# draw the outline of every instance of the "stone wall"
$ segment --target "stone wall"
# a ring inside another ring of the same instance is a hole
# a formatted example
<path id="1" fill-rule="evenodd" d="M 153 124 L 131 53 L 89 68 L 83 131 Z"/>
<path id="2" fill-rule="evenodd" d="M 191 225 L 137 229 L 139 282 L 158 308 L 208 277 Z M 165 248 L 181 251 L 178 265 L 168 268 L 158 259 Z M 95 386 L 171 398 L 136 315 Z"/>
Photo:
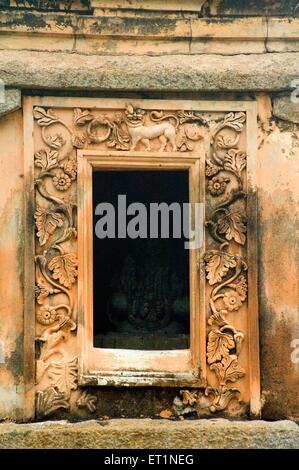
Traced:
<path id="1" fill-rule="evenodd" d="M 24 317 L 26 321 L 26 288 L 23 277 L 23 259 L 26 242 L 24 230 L 23 131 L 21 95 L 89 96 L 104 97 L 191 99 L 242 99 L 257 100 L 259 108 L 259 152 L 257 172 L 258 190 L 259 297 L 261 382 L 264 406 L 261 415 L 266 419 L 299 418 L 299 364 L 292 361 L 292 341 L 299 338 L 298 291 L 298 263 L 295 240 L 298 223 L 298 184 L 299 130 L 298 103 L 291 102 L 292 82 L 299 79 L 298 1 L 260 2 L 211 1 L 193 2 L 170 2 L 161 15 L 160 1 L 145 1 L 141 10 L 139 1 L 123 2 L 123 8 L 117 9 L 114 2 L 91 1 L 65 2 L 0 2 L 0 77 L 6 86 L 6 101 L 0 105 L 0 169 L 1 186 L 0 191 L 0 258 L 1 262 L 0 285 L 0 415 L 1 419 L 24 420 L 31 416 L 25 405 L 32 392 L 26 378 L 29 365 L 24 363 Z M 176 390 L 140 389 L 136 390 L 106 389 L 101 392 L 101 408 L 96 411 L 101 415 L 151 416 L 170 406 Z M 83 413 L 77 417 L 86 418 Z"/>

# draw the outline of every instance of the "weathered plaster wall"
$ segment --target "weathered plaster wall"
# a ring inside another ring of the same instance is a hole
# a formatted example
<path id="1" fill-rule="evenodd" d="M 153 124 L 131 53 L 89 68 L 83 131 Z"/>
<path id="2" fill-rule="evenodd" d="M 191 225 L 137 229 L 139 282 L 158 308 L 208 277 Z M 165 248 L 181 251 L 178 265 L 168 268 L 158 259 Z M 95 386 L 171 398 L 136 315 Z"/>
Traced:
<path id="1" fill-rule="evenodd" d="M 23 341 L 24 337 L 23 326 L 23 252 L 24 248 L 23 217 L 23 150 L 22 111 L 15 111 L 1 119 L 0 132 L 1 149 L 0 154 L 0 176 L 1 180 L 0 197 L 0 261 L 1 265 L 0 274 L 0 317 L 0 419 L 19 419 L 22 413 L 23 401 Z"/>
<path id="2" fill-rule="evenodd" d="M 259 195 L 259 245 L 260 329 L 262 388 L 266 393 L 266 403 L 263 410 L 263 417 L 269 419 L 278 419 L 286 416 L 299 418 L 299 396 L 298 392 L 299 378 L 299 365 L 292 362 L 292 340 L 299 338 L 299 314 L 298 307 L 299 295 L 298 272 L 298 247 L 296 234 L 298 233 L 298 211 L 299 195 L 298 184 L 299 140 L 295 125 L 289 122 L 278 121 L 278 126 L 274 121 L 270 122 L 266 119 L 263 126 L 267 129 L 259 152 L 258 169 Z M 284 101 L 285 105 L 289 99 L 289 112 L 285 109 L 285 114 L 292 118 L 291 111 L 293 107 L 290 98 L 286 96 Z"/>

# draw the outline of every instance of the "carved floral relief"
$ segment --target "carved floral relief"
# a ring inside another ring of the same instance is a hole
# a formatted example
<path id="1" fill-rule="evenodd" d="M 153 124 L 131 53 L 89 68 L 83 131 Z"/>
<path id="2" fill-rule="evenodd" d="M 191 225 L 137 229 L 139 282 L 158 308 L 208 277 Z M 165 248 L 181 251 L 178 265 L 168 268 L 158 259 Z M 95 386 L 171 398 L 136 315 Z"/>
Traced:
<path id="1" fill-rule="evenodd" d="M 248 267 L 245 255 L 247 224 L 246 180 L 246 162 L 247 158 L 245 147 L 240 147 L 240 137 L 246 123 L 246 114 L 242 112 L 230 112 L 217 122 L 213 122 L 210 128 L 210 134 L 211 138 L 209 156 L 206 160 L 206 168 L 207 218 L 205 223 L 207 231 L 207 250 L 204 256 L 205 273 L 207 282 L 208 302 L 209 307 L 207 325 L 207 349 L 206 353 L 208 369 L 216 376 L 216 386 L 208 385 L 204 391 L 204 395 L 209 398 L 208 410 L 213 413 L 226 410 L 231 401 L 235 399 L 238 403 L 242 401 L 241 393 L 237 384 L 247 373 L 240 363 L 239 357 L 243 344 L 246 339 L 244 332 L 234 326 L 236 315 L 246 315 L 247 285 L 247 273 Z M 208 408 L 202 393 L 181 390 L 182 398 L 177 397 L 174 406 L 177 414 L 182 414 L 195 412 L 200 415 L 201 407 Z"/>
<path id="2" fill-rule="evenodd" d="M 206 188 L 208 203 L 208 215 L 206 226 L 209 235 L 207 249 L 204 258 L 209 298 L 209 308 L 207 336 L 207 363 L 217 382 L 217 386 L 207 386 L 204 392 L 210 403 L 209 407 L 211 412 L 224 410 L 233 398 L 241 399 L 237 383 L 246 374 L 239 362 L 239 354 L 246 337 L 234 325 L 235 315 L 244 315 L 247 295 L 247 264 L 244 252 L 246 241 L 246 147 L 239 145 L 247 114 L 240 112 L 218 113 L 205 113 L 186 110 L 169 111 L 147 110 L 128 104 L 124 110 L 93 110 L 73 108 L 71 120 L 61 119 L 61 111 L 35 106 L 33 114 L 42 145 L 34 153 L 36 203 L 35 208 L 36 242 L 36 336 L 37 350 L 36 373 L 36 401 L 37 417 L 48 417 L 60 409 L 69 410 L 71 394 L 77 389 L 77 377 L 76 332 L 77 328 L 76 287 L 78 274 L 76 213 L 77 207 L 77 172 L 76 149 L 93 148 L 125 151 L 188 152 L 203 150 L 208 156 L 206 162 Z M 84 408 L 91 413 L 95 412 L 97 397 L 83 390 L 76 402 L 77 408 Z M 196 400 L 196 394 L 189 397 L 188 391 L 184 391 L 184 401 Z"/>
<path id="3" fill-rule="evenodd" d="M 209 248 L 204 257 L 207 282 L 211 287 L 209 295 L 209 305 L 210 311 L 208 319 L 209 327 L 207 341 L 207 364 L 217 377 L 217 387 L 206 387 L 205 394 L 212 397 L 210 408 L 211 412 L 224 410 L 233 398 L 240 399 L 240 389 L 231 386 L 245 375 L 245 371 L 238 360 L 245 334 L 234 326 L 234 316 L 241 314 L 240 310 L 246 302 L 247 294 L 247 265 L 244 252 L 244 246 L 246 242 L 246 188 L 245 184 L 246 154 L 245 150 L 239 148 L 240 135 L 245 124 L 246 116 L 243 112 L 235 113 L 229 112 L 224 118 L 212 131 L 211 150 L 211 158 L 207 159 L 206 166 L 207 189 L 210 199 L 208 217 L 206 224 L 209 235 L 208 242 Z"/>

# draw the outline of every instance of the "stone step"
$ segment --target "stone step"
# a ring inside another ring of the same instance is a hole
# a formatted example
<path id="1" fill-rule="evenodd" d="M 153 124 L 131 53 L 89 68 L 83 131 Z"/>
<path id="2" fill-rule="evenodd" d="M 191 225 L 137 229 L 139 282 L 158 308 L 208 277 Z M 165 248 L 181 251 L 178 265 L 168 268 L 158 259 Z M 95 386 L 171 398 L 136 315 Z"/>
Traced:
<path id="1" fill-rule="evenodd" d="M 155 419 L 116 419 L 114 420 L 94 420 L 77 423 L 70 423 L 66 421 L 56 422 L 52 421 L 27 424 L 4 423 L 0 425 L 0 449 L 16 448 L 23 449 L 53 448 L 96 449 L 119 449 L 123 448 L 138 449 L 168 449 L 240 449 L 244 448 L 255 449 L 261 448 L 268 449 L 299 449 L 299 426 L 294 422 L 285 420 L 273 422 L 259 421 L 231 421 L 223 419 L 212 419 L 176 421 Z"/>

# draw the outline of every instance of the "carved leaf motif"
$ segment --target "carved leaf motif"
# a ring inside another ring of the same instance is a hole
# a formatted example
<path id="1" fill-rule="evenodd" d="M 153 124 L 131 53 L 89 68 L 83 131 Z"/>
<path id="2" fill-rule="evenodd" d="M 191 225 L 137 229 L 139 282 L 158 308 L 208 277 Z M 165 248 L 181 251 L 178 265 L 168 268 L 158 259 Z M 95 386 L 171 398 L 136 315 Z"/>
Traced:
<path id="1" fill-rule="evenodd" d="M 181 390 L 180 393 L 182 396 L 182 402 L 185 406 L 189 405 L 190 406 L 194 406 L 196 403 L 198 398 L 198 394 L 197 391 Z"/>
<path id="2" fill-rule="evenodd" d="M 240 112 L 234 113 L 235 112 L 231 112 L 227 114 L 226 114 L 224 118 L 223 124 L 227 125 L 232 128 L 239 132 L 243 129 L 243 125 L 246 119 L 246 115 L 244 112 Z"/>
<path id="3" fill-rule="evenodd" d="M 86 407 L 88 409 L 90 413 L 94 413 L 96 410 L 97 396 L 93 395 L 89 393 L 85 390 L 77 401 L 76 403 L 79 409 L 80 408 L 84 408 Z"/>
<path id="4" fill-rule="evenodd" d="M 73 117 L 74 123 L 75 125 L 82 126 L 91 121 L 95 118 L 94 117 L 89 111 L 90 110 L 83 110 L 79 108 L 75 108 Z"/>
<path id="5" fill-rule="evenodd" d="M 60 149 L 65 143 L 66 142 L 60 134 L 57 134 L 53 136 L 49 135 L 44 138 L 48 146 L 55 149 Z"/>
<path id="6" fill-rule="evenodd" d="M 50 109 L 47 111 L 44 109 L 40 107 L 36 107 L 35 109 L 34 107 L 33 115 L 34 117 L 37 121 L 39 126 L 44 127 L 48 126 L 54 123 L 59 121 L 59 120 L 53 113 Z"/>
<path id="7" fill-rule="evenodd" d="M 218 330 L 214 330 L 209 333 L 209 338 L 208 342 L 207 351 L 208 364 L 211 364 L 217 361 L 221 361 L 223 357 L 227 357 L 229 355 L 229 351 L 235 347 L 235 342 L 231 335 L 222 332 Z"/>
<path id="8" fill-rule="evenodd" d="M 238 210 L 233 211 L 228 211 L 220 215 L 217 222 L 218 226 L 218 230 L 220 234 L 225 234 L 226 239 L 230 241 L 230 240 L 234 239 L 238 244 L 244 245 L 246 240 L 246 235 L 245 237 L 246 229 L 246 224 L 245 226 L 246 221 L 245 216 Z"/>
<path id="9" fill-rule="evenodd" d="M 221 362 L 214 363 L 210 366 L 211 370 L 215 370 L 215 372 L 221 385 L 225 384 L 230 381 L 230 382 L 234 382 L 245 375 L 244 369 L 239 365 L 238 360 L 236 355 L 232 355 L 223 358 Z"/>
<path id="10" fill-rule="evenodd" d="M 128 150 L 129 148 L 128 141 L 129 143 L 130 139 L 128 135 L 121 128 L 119 124 L 115 123 L 113 123 L 113 125 L 110 137 L 107 143 L 107 146 L 111 148 L 111 147 L 115 147 L 118 150 Z"/>
<path id="11" fill-rule="evenodd" d="M 198 114 L 191 111 L 179 111 L 177 114 L 180 124 L 183 124 L 187 122 L 192 122 L 197 121 L 203 123 L 201 124 L 206 124 L 206 120 L 203 118 Z"/>
<path id="12" fill-rule="evenodd" d="M 49 236 L 53 234 L 57 227 L 63 227 L 63 217 L 61 214 L 57 213 L 53 210 L 49 209 L 48 210 L 41 207 L 37 207 L 35 214 L 36 225 L 38 230 L 37 235 L 40 245 L 42 246 L 46 244 L 49 238 Z"/>
<path id="13" fill-rule="evenodd" d="M 222 363 L 220 362 L 216 362 L 218 363 L 213 363 L 210 367 L 211 370 L 214 370 L 220 383 L 221 384 L 225 383 L 225 369 Z"/>
<path id="14" fill-rule="evenodd" d="M 246 156 L 245 152 L 239 151 L 235 149 L 230 149 L 224 158 L 224 168 L 228 170 L 231 170 L 236 173 L 237 173 L 240 177 L 243 170 L 246 166 Z"/>
<path id="15" fill-rule="evenodd" d="M 204 259 L 207 264 L 206 269 L 207 273 L 207 279 L 209 280 L 209 284 L 213 285 L 221 281 L 221 280 L 227 273 L 230 268 L 236 267 L 236 262 L 235 257 L 231 254 L 219 251 L 211 250 L 206 253 Z"/>
<path id="16" fill-rule="evenodd" d="M 238 140 L 238 136 L 237 138 L 231 138 L 230 136 L 226 135 L 219 135 L 217 138 L 217 144 L 219 148 L 230 148 L 237 144 Z"/>
<path id="17" fill-rule="evenodd" d="M 67 397 L 71 390 L 77 390 L 77 372 L 78 368 L 77 361 L 77 356 L 70 361 L 63 360 L 59 362 L 52 362 L 49 367 L 48 372 L 48 376 L 52 383 L 59 392 L 64 393 Z"/>
<path id="18" fill-rule="evenodd" d="M 35 166 L 40 168 L 45 171 L 48 170 L 52 169 L 56 167 L 58 162 L 58 152 L 53 150 L 41 150 L 35 153 Z"/>
<path id="19" fill-rule="evenodd" d="M 242 378 L 245 374 L 245 372 L 243 368 L 239 365 L 238 361 L 237 356 L 229 356 L 222 361 L 226 370 L 225 378 L 226 382 L 230 381 L 231 382 L 236 382 L 237 379 Z"/>
<path id="20" fill-rule="evenodd" d="M 206 395 L 214 395 L 214 399 L 210 407 L 210 411 L 213 413 L 217 411 L 221 411 L 225 409 L 228 405 L 232 399 L 236 398 L 239 402 L 239 398 L 240 392 L 237 388 L 233 388 L 221 387 L 221 389 L 211 387 L 207 387 L 206 391 L 205 392 Z"/>
<path id="21" fill-rule="evenodd" d="M 44 391 L 38 391 L 37 394 L 36 407 L 38 416 L 44 417 L 52 414 L 60 408 L 69 409 L 69 403 L 64 393 L 59 392 L 55 387 L 50 387 Z"/>
<path id="22" fill-rule="evenodd" d="M 76 278 L 78 274 L 77 271 L 77 267 L 78 263 L 76 253 L 70 253 L 63 255 L 59 255 L 55 257 L 49 262 L 48 267 L 53 273 L 53 278 L 58 279 L 61 284 L 68 288 L 74 283 Z"/>

